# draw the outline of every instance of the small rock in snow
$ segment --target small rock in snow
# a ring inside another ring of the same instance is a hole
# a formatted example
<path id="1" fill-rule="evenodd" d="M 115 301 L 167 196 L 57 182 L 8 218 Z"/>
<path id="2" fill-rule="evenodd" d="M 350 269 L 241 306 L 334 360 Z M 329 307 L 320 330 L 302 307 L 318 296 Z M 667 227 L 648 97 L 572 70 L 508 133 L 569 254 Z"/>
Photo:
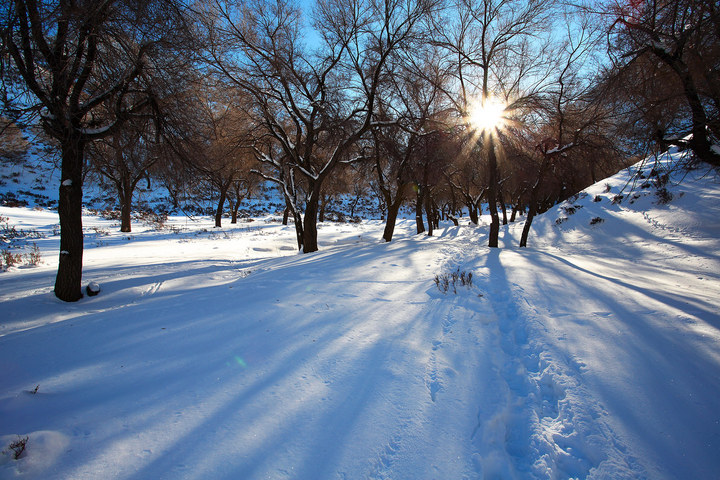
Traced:
<path id="1" fill-rule="evenodd" d="M 95 282 L 91 282 L 87 285 L 86 290 L 86 292 L 88 296 L 95 296 L 99 294 L 100 290 L 100 285 Z"/>

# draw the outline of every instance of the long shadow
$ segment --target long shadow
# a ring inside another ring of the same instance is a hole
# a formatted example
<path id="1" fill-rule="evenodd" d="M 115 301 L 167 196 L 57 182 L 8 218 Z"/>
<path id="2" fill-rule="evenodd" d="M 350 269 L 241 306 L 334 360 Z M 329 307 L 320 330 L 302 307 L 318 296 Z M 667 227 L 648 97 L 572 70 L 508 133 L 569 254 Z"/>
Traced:
<path id="1" fill-rule="evenodd" d="M 672 309 L 687 311 L 687 304 L 691 301 L 696 311 L 691 313 L 718 330 L 717 307 L 689 295 L 675 296 L 595 272 L 574 264 L 568 259 L 540 251 L 535 260 L 548 277 L 568 277 L 568 272 L 561 265 L 571 269 L 573 282 L 571 291 L 547 291 L 548 295 L 557 298 L 572 297 L 573 306 L 568 309 L 577 313 L 575 317 L 566 315 L 554 317 L 556 325 L 580 336 L 574 339 L 581 343 L 557 342 L 549 346 L 569 361 L 578 353 L 581 359 L 606 362 L 619 368 L 614 375 L 603 376 L 591 369 L 583 373 L 583 380 L 588 384 L 611 414 L 611 422 L 621 428 L 633 444 L 635 453 L 644 456 L 644 466 L 652 471 L 657 464 L 661 473 L 676 478 L 709 478 L 720 469 L 720 462 L 715 454 L 720 445 L 717 429 L 707 422 L 720 408 L 720 396 L 708 392 L 720 392 L 720 356 L 712 339 L 698 334 L 691 335 L 673 327 L 671 315 L 663 313 L 663 309 L 623 294 L 623 289 Z M 600 306 L 607 314 L 601 317 L 581 310 L 584 301 Z M 691 457 L 698 458 L 697 452 L 704 452 L 705 463 L 700 465 L 683 459 L 685 450 L 695 452 Z M 663 324 L 655 317 L 667 315 L 669 323 Z M 551 308 L 558 303 L 550 300 L 547 306 Z M 546 313 L 553 319 L 555 313 L 551 310 Z M 658 425 L 667 431 L 657 431 Z M 627 305 L 638 305 L 634 310 Z"/>
<path id="2" fill-rule="evenodd" d="M 687 306 L 692 305 L 700 311 L 707 314 L 707 320 L 715 329 L 720 329 L 720 317 L 717 316 L 717 306 L 703 301 L 691 292 L 683 295 L 679 294 L 674 294 L 670 295 L 656 289 L 645 288 L 617 278 L 607 276 L 587 269 L 573 263 L 569 260 L 547 252 L 538 251 L 537 253 L 540 257 L 544 256 L 552 259 L 582 273 L 614 284 L 625 289 L 634 291 L 648 298 L 663 303 L 668 306 L 683 311 L 688 311 Z M 544 264 L 549 267 L 550 263 Z M 713 325 L 713 321 L 718 322 Z"/>
<path id="3" fill-rule="evenodd" d="M 161 444 L 147 446 L 165 452 L 135 474 L 132 478 L 146 478 L 161 469 L 169 471 L 189 459 L 201 465 L 185 473 L 193 474 L 203 470 L 204 459 L 197 457 L 197 445 L 216 445 L 217 456 L 207 452 L 208 470 L 222 472 L 228 479 L 256 475 L 273 460 L 272 455 L 293 444 L 293 433 L 299 428 L 317 428 L 317 444 L 304 455 L 304 465 L 295 465 L 309 477 L 326 474 L 352 441 L 354 426 L 365 416 L 371 402 L 383 401 L 382 392 L 393 377 L 383 375 L 392 341 L 400 341 L 410 331 L 421 327 L 419 319 L 408 318 L 403 327 L 371 341 L 341 349 L 349 332 L 367 318 L 382 319 L 387 306 L 382 303 L 369 303 L 360 310 L 314 315 L 313 321 L 296 317 L 292 304 L 307 304 L 308 295 L 317 293 L 317 301 L 343 292 L 342 278 L 354 274 L 367 258 L 397 260 L 394 246 L 378 245 L 338 249 L 308 256 L 246 262 L 241 268 L 259 268 L 257 272 L 219 285 L 154 292 L 152 302 L 116 304 L 120 314 L 108 302 L 80 305 L 94 321 L 75 324 L 85 330 L 77 338 L 69 326 L 58 325 L 35 333 L 38 342 L 67 342 L 66 350 L 80 347 L 84 350 L 55 358 L 51 367 L 40 368 L 47 378 L 41 379 L 45 414 L 39 417 L 55 419 L 42 425 L 30 411 L 11 422 L 23 431 L 50 430 L 68 431 L 68 419 L 75 419 L 75 430 L 93 429 L 101 410 L 126 412 L 127 429 L 109 429 L 109 436 L 99 432 L 78 448 L 89 447 L 86 453 L 69 462 L 70 471 L 105 460 L 114 446 L 129 445 L 144 434 L 150 441 L 166 429 L 174 438 L 160 436 Z M 360 368 L 345 374 L 346 383 L 327 407 L 318 406 L 314 393 L 299 401 L 297 410 L 284 408 L 285 401 L 270 394 L 274 388 L 285 394 L 302 391 L 293 386 L 313 363 L 312 358 L 330 358 L 336 350 L 343 352 L 351 366 Z M 125 273 L 167 268 L 163 263 L 140 267 L 99 268 L 97 272 L 122 277 L 104 282 L 107 291 L 117 292 L 159 282 L 220 273 L 238 268 L 238 262 L 225 266 L 199 261 L 185 261 L 172 264 L 175 271 L 123 279 Z M 192 311 L 179 312 L 183 319 L 196 314 L 197 318 L 175 326 L 171 322 L 176 297 L 192 294 Z M 239 433 L 247 426 L 259 431 L 269 428 L 257 445 L 250 445 Z M 278 289 L 282 302 L 275 309 L 271 299 L 253 294 L 262 290 Z M 239 453 L 232 444 L 223 444 L 225 434 L 242 442 L 250 450 Z M 341 284 L 308 293 L 303 287 L 310 282 L 322 287 L 337 281 Z M 184 426 L 173 427 L 173 409 L 185 414 Z M 365 281 L 384 285 L 383 277 L 367 271 Z M 279 355 L 258 351 L 253 345 L 271 345 Z M 338 315 L 350 315 L 358 321 L 337 325 Z M 332 442 L 323 436 L 323 426 L 333 424 Z M 343 263 L 347 268 L 328 275 L 326 268 Z M 81 338 L 93 338 L 98 343 L 80 346 Z M 274 418 L 278 412 L 285 412 L 279 429 Z M 284 332 L 274 340 L 267 340 L 276 331 Z M 228 315 L 237 316 L 237 322 L 228 323 Z M 302 412 L 315 411 L 310 419 Z M 243 311 L 255 312 L 252 318 Z M 71 400 L 83 397 L 80 404 Z M 326 454 L 329 463 L 321 463 Z"/>

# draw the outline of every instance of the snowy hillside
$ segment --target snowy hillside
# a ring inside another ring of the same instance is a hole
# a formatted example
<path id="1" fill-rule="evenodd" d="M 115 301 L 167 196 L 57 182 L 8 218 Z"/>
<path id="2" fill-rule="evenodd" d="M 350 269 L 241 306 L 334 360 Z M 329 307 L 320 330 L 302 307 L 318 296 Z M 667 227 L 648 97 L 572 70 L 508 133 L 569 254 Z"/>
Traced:
<path id="1" fill-rule="evenodd" d="M 55 151 L 34 139 L 39 146 L 33 146 L 14 160 L 0 158 L 0 206 L 23 206 L 56 209 L 58 200 L 58 186 L 60 182 L 59 160 Z M 204 187 L 201 181 L 192 189 L 178 194 L 178 205 L 174 206 L 167 189 L 159 178 L 139 182 L 133 193 L 133 209 L 138 217 L 140 212 L 151 212 L 155 214 L 193 215 L 214 214 L 218 199 L 218 193 L 215 189 Z M 119 217 L 120 205 L 116 188 L 108 179 L 91 171 L 85 178 L 83 188 L 83 207 L 92 212 L 115 211 Z M 272 182 L 266 182 L 257 187 L 253 193 L 240 204 L 239 216 L 244 217 L 278 213 L 284 210 L 284 201 L 281 194 Z M 339 195 L 327 198 L 326 213 L 328 218 L 359 216 L 379 219 L 382 215 L 375 200 Z M 230 208 L 226 202 L 226 212 Z"/>
<path id="2" fill-rule="evenodd" d="M 517 248 L 522 222 L 501 229 L 502 249 L 486 248 L 487 227 L 442 225 L 434 237 L 414 235 L 414 224 L 402 221 L 392 243 L 381 243 L 382 223 L 320 224 L 320 253 L 296 254 L 293 230 L 268 217 L 215 230 L 209 218 L 172 217 L 163 225 L 137 225 L 133 234 L 119 234 L 116 222 L 86 216 L 85 281 L 101 284 L 101 295 L 66 305 L 51 294 L 58 250 L 57 215 L 47 210 L 0 207 L 0 216 L 27 235 L 14 241 L 36 244 L 43 259 L 37 267 L 13 267 L 0 275 L 0 478 L 73 479 L 554 479 L 583 478 L 714 479 L 720 470 L 720 182 L 708 169 L 669 173 L 665 194 L 655 194 L 668 167 L 665 163 L 653 172 L 625 171 L 535 219 L 527 250 Z M 472 273 L 472 285 L 453 284 L 453 273 Z"/>

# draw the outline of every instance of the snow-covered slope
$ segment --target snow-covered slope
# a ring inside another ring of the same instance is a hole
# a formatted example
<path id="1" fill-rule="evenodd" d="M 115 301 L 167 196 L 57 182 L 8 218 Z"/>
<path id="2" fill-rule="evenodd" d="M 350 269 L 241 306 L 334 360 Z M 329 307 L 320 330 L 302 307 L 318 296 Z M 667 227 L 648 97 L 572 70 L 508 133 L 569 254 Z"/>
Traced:
<path id="1" fill-rule="evenodd" d="M 44 235 L 34 239 L 43 255 L 43 265 L 0 272 L 0 443 L 8 453 L 0 455 L 0 478 L 427 479 L 532 478 L 716 478 L 720 467 L 720 218 L 718 177 L 705 170 L 692 170 L 678 186 L 679 173 L 672 173 L 667 188 L 674 200 L 659 205 L 653 188 L 642 188 L 651 166 L 646 168 L 643 180 L 625 171 L 535 219 L 528 249 L 516 248 L 522 223 L 503 228 L 504 249 L 485 248 L 486 227 L 444 225 L 435 237 L 413 236 L 414 224 L 402 222 L 392 243 L 380 243 L 382 223 L 320 225 L 321 252 L 305 255 L 295 254 L 293 229 L 267 219 L 214 230 L 210 219 L 171 218 L 163 229 L 147 226 L 122 236 L 108 220 L 86 217 L 85 280 L 99 282 L 102 292 L 72 305 L 60 302 L 51 295 L 57 253 L 56 216 L 40 210 L 0 208 L 9 223 Z M 434 279 L 455 272 L 473 273 L 472 285 L 439 290 Z M 16 461 L 8 444 L 27 437 L 26 450 Z M 611 203 L 627 183 L 638 185 L 621 202 Z"/>

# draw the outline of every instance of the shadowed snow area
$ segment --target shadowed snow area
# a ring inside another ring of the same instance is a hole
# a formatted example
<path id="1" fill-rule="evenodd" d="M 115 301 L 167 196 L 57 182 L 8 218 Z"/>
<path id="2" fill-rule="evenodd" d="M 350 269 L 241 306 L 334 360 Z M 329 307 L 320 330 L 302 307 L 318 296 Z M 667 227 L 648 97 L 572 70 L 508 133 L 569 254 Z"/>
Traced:
<path id="1" fill-rule="evenodd" d="M 486 248 L 486 226 L 441 226 L 434 237 L 414 235 L 414 224 L 402 220 L 391 243 L 380 243 L 383 223 L 320 224 L 321 252 L 305 255 L 295 253 L 293 228 L 261 220 L 220 229 L 178 218 L 161 231 L 141 227 L 122 235 L 111 222 L 87 216 L 84 280 L 100 283 L 101 295 L 68 305 L 52 295 L 58 241 L 51 231 L 58 218 L 51 212 L 0 208 L 10 223 L 48 233 L 38 241 L 45 264 L 0 273 L 0 438 L 3 450 L 19 437 L 29 439 L 23 456 L 0 455 L 0 478 L 89 479 L 418 479 L 715 478 L 720 468 L 720 191 L 717 175 L 695 169 L 678 185 L 668 186 L 674 197 L 669 204 L 658 203 L 652 189 L 625 190 L 623 202 L 611 203 L 637 169 L 621 173 L 535 219 L 527 250 L 517 248 L 522 222 L 501 229 L 502 249 Z M 440 292 L 433 277 L 457 271 L 473 273 L 472 285 Z"/>

